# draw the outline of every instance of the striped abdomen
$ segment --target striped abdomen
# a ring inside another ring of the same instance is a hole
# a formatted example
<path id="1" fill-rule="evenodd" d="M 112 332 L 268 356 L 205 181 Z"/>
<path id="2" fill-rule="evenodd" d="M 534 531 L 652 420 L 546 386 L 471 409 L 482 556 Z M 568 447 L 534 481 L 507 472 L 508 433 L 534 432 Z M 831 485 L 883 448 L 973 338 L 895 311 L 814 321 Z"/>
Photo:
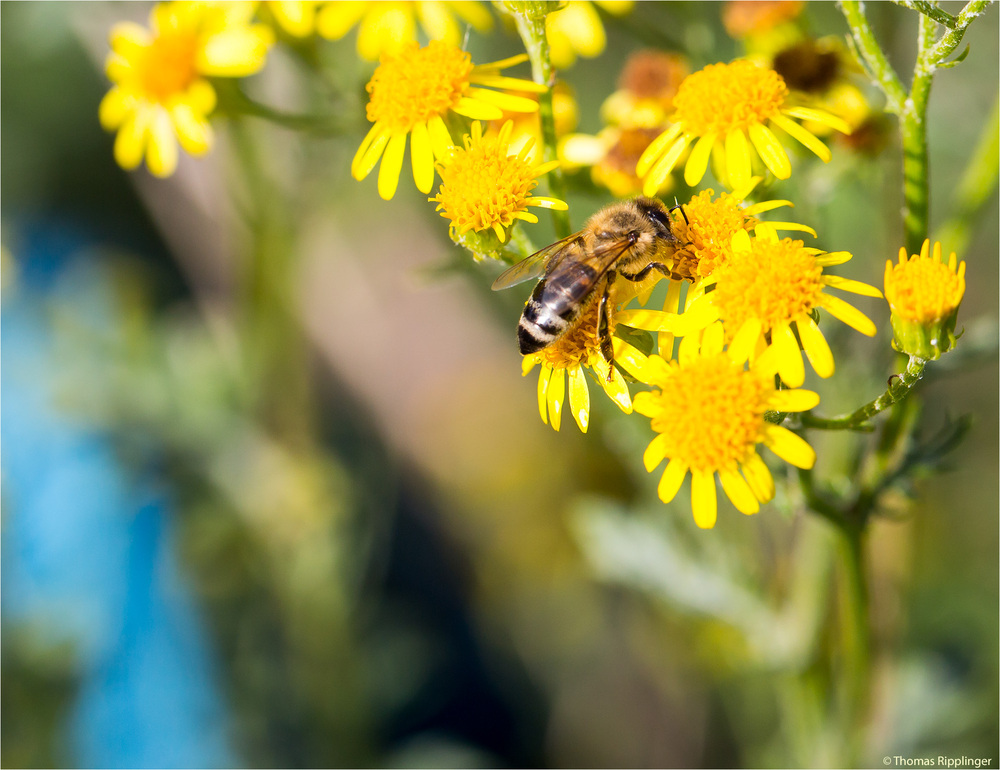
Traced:
<path id="1" fill-rule="evenodd" d="M 541 280 L 534 289 L 526 305 L 518 325 L 518 341 L 521 354 L 526 355 L 536 352 L 552 343 L 570 328 L 579 315 L 587 299 L 597 287 L 598 275 L 591 265 L 575 262 L 568 265 L 562 265 L 551 275 Z"/>

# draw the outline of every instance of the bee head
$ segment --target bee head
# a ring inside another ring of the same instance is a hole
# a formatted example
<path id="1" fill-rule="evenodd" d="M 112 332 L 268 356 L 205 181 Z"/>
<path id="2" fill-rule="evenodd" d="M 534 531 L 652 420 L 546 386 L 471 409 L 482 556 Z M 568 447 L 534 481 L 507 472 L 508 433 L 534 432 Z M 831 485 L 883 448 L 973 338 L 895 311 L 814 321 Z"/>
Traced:
<path id="1" fill-rule="evenodd" d="M 638 197 L 634 201 L 637 210 L 653 227 L 658 237 L 675 244 L 678 240 L 671 230 L 671 219 L 668 211 L 664 204 L 657 199 L 645 197 Z"/>

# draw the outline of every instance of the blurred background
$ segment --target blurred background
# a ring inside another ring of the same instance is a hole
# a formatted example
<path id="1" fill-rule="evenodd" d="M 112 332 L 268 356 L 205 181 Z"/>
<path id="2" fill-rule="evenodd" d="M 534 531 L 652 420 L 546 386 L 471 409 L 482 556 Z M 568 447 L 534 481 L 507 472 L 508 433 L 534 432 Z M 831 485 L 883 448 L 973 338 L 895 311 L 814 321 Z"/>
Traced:
<path id="1" fill-rule="evenodd" d="M 837 580 L 832 535 L 791 490 L 752 518 L 724 506 L 714 531 L 696 531 L 687 499 L 663 506 L 639 460 L 649 428 L 596 397 L 588 435 L 568 424 L 557 434 L 538 420 L 534 377 L 521 378 L 514 332 L 523 295 L 488 291 L 501 264 L 478 264 L 448 239 L 446 223 L 404 177 L 393 201 L 379 200 L 374 179 L 352 181 L 349 163 L 367 128 L 364 86 L 375 67 L 354 52 L 354 35 L 321 44 L 322 87 L 278 46 L 247 91 L 280 110 L 335 114 L 336 128 L 305 132 L 221 110 L 218 145 L 203 160 L 186 157 L 166 181 L 118 168 L 97 118 L 109 26 L 120 19 L 146 21 L 148 4 L 0 3 L 2 261 L 2 742 L 4 767 L 370 766 L 495 767 L 823 766 L 836 763 L 836 739 L 822 719 L 824 628 Z M 870 534 L 875 693 L 869 755 L 998 757 L 998 655 L 997 202 L 995 189 L 982 201 L 963 248 L 970 282 L 958 321 L 971 356 L 932 367 L 921 388 L 923 436 L 969 414 L 973 429 L 936 469 L 895 492 Z M 855 254 L 844 273 L 877 286 L 901 243 L 899 142 L 890 122 L 883 149 L 866 154 L 835 146 L 831 165 L 813 164 L 772 196 L 795 200 L 794 220 L 815 226 L 825 247 Z M 578 132 L 601 130 L 599 111 L 632 51 L 653 48 L 683 53 L 693 69 L 743 53 L 722 27 L 719 3 L 640 3 L 627 15 L 600 14 L 608 34 L 605 51 L 562 72 L 578 102 Z M 932 224 L 943 226 L 998 90 L 998 14 L 995 5 L 968 31 L 969 58 L 935 78 L 929 121 Z M 875 397 L 895 365 L 884 302 L 857 300 L 881 329 L 877 339 L 832 334 L 839 370 L 831 382 L 808 381 L 832 415 Z M 914 51 L 915 13 L 891 4 L 868 4 L 873 24 L 906 83 Z M 864 436 L 810 435 L 826 478 L 844 484 Z M 495 19 L 494 32 L 468 39 L 474 62 L 498 60 L 524 50 L 513 31 Z M 573 226 L 612 198 L 582 173 L 569 180 Z M 847 33 L 836 5 L 810 2 L 802 21 L 816 36 Z M 546 219 L 527 232 L 538 246 L 554 239 Z"/>

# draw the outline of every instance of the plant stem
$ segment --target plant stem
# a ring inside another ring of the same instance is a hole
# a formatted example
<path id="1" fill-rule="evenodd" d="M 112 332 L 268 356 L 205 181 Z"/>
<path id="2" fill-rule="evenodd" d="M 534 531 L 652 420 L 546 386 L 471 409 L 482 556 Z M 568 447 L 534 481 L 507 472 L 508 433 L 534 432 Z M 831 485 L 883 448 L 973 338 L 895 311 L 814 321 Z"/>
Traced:
<path id="1" fill-rule="evenodd" d="M 886 110 L 898 115 L 902 112 L 907 96 L 905 89 L 878 43 L 864 13 L 862 1 L 858 0 L 841 0 L 840 5 L 851 32 L 861 64 L 865 67 L 874 83 L 882 90 L 887 100 Z"/>
<path id="2" fill-rule="evenodd" d="M 844 691 L 847 733 L 851 738 L 849 745 L 851 763 L 855 765 L 862 759 L 863 749 L 864 728 L 867 723 L 870 704 L 871 664 L 871 642 L 869 600 L 869 588 L 865 566 L 864 524 L 853 526 L 843 526 L 839 528 L 843 538 L 844 569 L 843 574 L 845 585 L 841 593 L 842 647 L 845 687 Z"/>
<path id="3" fill-rule="evenodd" d="M 871 426 L 866 421 L 906 397 L 923 376 L 926 361 L 916 356 L 910 356 L 904 371 L 889 378 L 888 386 L 884 393 L 848 415 L 831 418 L 823 418 L 815 416 L 810 412 L 804 413 L 801 418 L 803 426 L 813 428 L 830 430 L 853 429 L 870 430 Z"/>
<path id="4" fill-rule="evenodd" d="M 545 29 L 545 17 L 543 13 L 512 12 L 520 36 L 530 59 L 534 81 L 549 87 L 545 92 L 539 95 L 539 112 L 543 143 L 543 160 L 546 162 L 557 159 L 555 126 L 552 93 L 552 86 L 554 82 L 554 70 L 551 63 L 550 51 Z M 557 238 L 567 237 L 572 232 L 568 211 L 562 210 L 550 209 Z M 547 174 L 550 191 L 554 197 L 564 201 L 566 196 L 565 180 L 561 168 L 557 168 Z"/>

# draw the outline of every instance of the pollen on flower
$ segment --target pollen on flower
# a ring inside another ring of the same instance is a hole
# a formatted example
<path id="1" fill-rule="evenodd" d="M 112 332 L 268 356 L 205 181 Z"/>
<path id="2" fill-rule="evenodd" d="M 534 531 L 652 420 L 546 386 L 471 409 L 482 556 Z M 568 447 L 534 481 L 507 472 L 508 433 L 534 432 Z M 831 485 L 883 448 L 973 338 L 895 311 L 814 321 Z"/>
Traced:
<path id="1" fill-rule="evenodd" d="M 705 189 L 683 206 L 683 216 L 679 211 L 675 213 L 672 229 L 681 244 L 674 252 L 672 269 L 675 274 L 693 281 L 709 275 L 730 261 L 732 236 L 739 230 L 751 230 L 758 223 L 755 218 L 748 215 L 737 197 L 725 192 L 715 199 L 713 189 Z"/>
<path id="2" fill-rule="evenodd" d="M 665 437 L 665 455 L 678 460 L 695 471 L 709 473 L 720 470 L 735 470 L 737 465 L 747 461 L 755 446 L 763 438 L 768 399 L 773 393 L 773 383 L 766 377 L 735 363 L 724 352 L 716 355 L 700 357 L 685 365 L 670 362 L 662 376 L 653 383 L 660 391 L 651 393 L 651 403 L 648 409 L 652 428 Z"/>
<path id="3" fill-rule="evenodd" d="M 368 121 L 381 123 L 392 133 L 408 133 L 415 124 L 428 121 L 432 117 L 443 114 L 456 105 L 469 85 L 469 77 L 473 67 L 470 55 L 454 46 L 435 39 L 422 49 L 413 41 L 406 44 L 398 54 L 384 56 L 366 87 L 370 95 L 367 111 Z"/>
<path id="4" fill-rule="evenodd" d="M 908 320 L 924 323 L 940 320 L 953 312 L 961 302 L 965 289 L 965 261 L 956 267 L 956 258 L 953 253 L 948 263 L 941 260 L 941 248 L 939 242 L 935 245 L 934 258 L 928 258 L 928 244 L 925 244 L 921 254 L 907 258 L 905 249 L 901 249 L 898 264 L 887 263 L 885 278 L 885 294 L 894 314 Z"/>
<path id="5" fill-rule="evenodd" d="M 779 241 L 774 241 L 754 238 L 751 242 L 751 251 L 737 253 L 717 274 L 719 280 L 712 297 L 729 331 L 735 332 L 748 319 L 759 319 L 765 332 L 780 323 L 803 317 L 819 304 L 824 285 L 822 281 L 822 267 L 801 241 L 786 238 Z"/>
<path id="6" fill-rule="evenodd" d="M 780 113 L 789 91 L 780 74 L 745 60 L 738 60 L 728 64 L 724 63 L 711 64 L 686 78 L 674 99 L 675 113 L 673 120 L 684 125 L 686 130 L 694 135 L 725 134 L 734 128 L 745 129 L 752 124 L 760 124 Z"/>

